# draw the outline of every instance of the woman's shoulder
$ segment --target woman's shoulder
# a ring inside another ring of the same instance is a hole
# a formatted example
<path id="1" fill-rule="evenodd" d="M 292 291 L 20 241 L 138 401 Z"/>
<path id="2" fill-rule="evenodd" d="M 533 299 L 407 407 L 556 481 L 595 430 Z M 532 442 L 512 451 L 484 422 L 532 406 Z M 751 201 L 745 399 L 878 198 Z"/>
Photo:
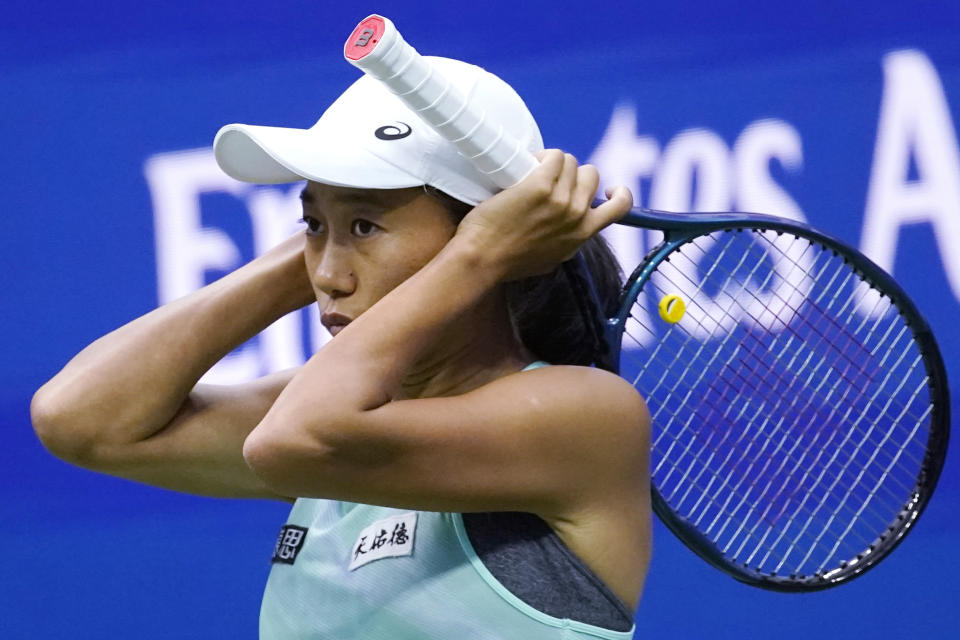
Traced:
<path id="1" fill-rule="evenodd" d="M 550 398 L 550 406 L 530 412 L 541 434 L 547 436 L 555 472 L 562 474 L 567 484 L 550 510 L 539 513 L 570 549 L 625 602 L 635 605 L 644 581 L 650 553 L 649 461 L 650 455 L 650 415 L 641 395 L 629 382 L 617 375 L 601 369 L 559 365 L 528 370 L 515 375 L 513 382 L 532 398 Z"/>
<path id="2" fill-rule="evenodd" d="M 572 365 L 544 365 L 527 368 L 512 377 L 512 384 L 521 384 L 528 387 L 535 392 L 542 389 L 551 391 L 553 396 L 561 396 L 567 399 L 566 403 L 581 403 L 592 406 L 607 405 L 612 408 L 632 412 L 646 413 L 646 406 L 641 395 L 628 381 L 616 374 L 602 369 Z"/>
<path id="3" fill-rule="evenodd" d="M 563 423 L 573 428 L 576 435 L 581 427 L 590 427 L 589 434 L 582 434 L 596 444 L 606 435 L 614 446 L 624 443 L 625 438 L 636 438 L 641 444 L 649 439 L 650 416 L 642 396 L 628 381 L 613 373 L 601 369 L 569 365 L 552 365 L 529 368 L 500 380 L 502 384 L 511 386 L 511 397 L 521 396 L 528 399 L 533 419 L 540 418 L 553 430 Z"/>

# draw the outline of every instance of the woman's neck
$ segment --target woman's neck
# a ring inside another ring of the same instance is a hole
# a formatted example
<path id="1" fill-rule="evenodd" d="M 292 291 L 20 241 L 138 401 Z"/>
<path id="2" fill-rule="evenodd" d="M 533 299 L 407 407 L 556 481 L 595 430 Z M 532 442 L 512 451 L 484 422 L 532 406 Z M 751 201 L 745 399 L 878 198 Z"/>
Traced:
<path id="1" fill-rule="evenodd" d="M 505 375 L 516 372 L 534 360 L 517 335 L 505 303 L 499 296 L 491 296 L 488 300 L 476 307 L 474 311 L 451 324 L 444 332 L 443 337 L 435 342 L 436 347 L 423 354 L 404 376 L 400 390 L 395 399 L 423 398 L 458 395 L 477 388 Z"/>

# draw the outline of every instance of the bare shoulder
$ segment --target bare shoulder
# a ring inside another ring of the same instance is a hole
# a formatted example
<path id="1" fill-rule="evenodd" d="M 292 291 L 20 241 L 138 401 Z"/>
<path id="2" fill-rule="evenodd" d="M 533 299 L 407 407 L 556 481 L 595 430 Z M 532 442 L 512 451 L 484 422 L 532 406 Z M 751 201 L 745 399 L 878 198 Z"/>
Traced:
<path id="1" fill-rule="evenodd" d="M 554 437 L 565 449 L 570 461 L 564 467 L 564 473 L 571 481 L 564 500 L 557 503 L 557 510 L 540 513 L 565 544 L 629 605 L 635 607 L 639 600 L 650 559 L 649 455 L 650 447 L 650 416 L 643 398 L 629 382 L 608 371 L 574 366 L 551 366 L 525 372 L 517 377 L 517 383 L 547 388 L 556 412 L 551 415 L 562 430 Z"/>
<path id="2" fill-rule="evenodd" d="M 529 419 L 540 424 L 554 441 L 561 442 L 579 456 L 578 465 L 591 473 L 614 474 L 621 478 L 625 469 L 645 469 L 649 450 L 650 416 L 643 398 L 631 384 L 616 374 L 604 370 L 577 366 L 556 365 L 524 371 L 497 381 L 493 386 L 511 386 L 509 396 L 519 396 Z"/>
<path id="3" fill-rule="evenodd" d="M 620 431 L 630 433 L 649 424 L 649 414 L 642 396 L 631 384 L 616 374 L 604 370 L 578 366 L 556 365 L 524 371 L 510 378 L 512 383 L 523 387 L 534 397 L 549 399 L 554 413 L 565 422 L 570 418 L 587 421 L 593 427 L 604 430 L 611 435 Z"/>

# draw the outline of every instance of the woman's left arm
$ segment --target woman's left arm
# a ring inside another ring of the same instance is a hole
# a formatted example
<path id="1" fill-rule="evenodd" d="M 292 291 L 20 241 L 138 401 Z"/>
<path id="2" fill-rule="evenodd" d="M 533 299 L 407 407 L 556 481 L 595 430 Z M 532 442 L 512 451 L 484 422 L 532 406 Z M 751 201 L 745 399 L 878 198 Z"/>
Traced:
<path id="1" fill-rule="evenodd" d="M 646 413 L 634 389 L 615 376 L 597 371 L 560 367 L 509 376 L 461 396 L 392 402 L 403 376 L 424 348 L 438 337 L 448 323 L 469 310 L 501 282 L 548 270 L 573 254 L 586 239 L 624 214 L 631 202 L 625 189 L 596 209 L 589 208 L 597 183 L 596 169 L 578 166 L 572 157 L 553 150 L 542 155 L 541 164 L 525 181 L 478 206 L 463 220 L 455 236 L 433 260 L 348 325 L 301 369 L 245 443 L 244 457 L 266 483 L 291 495 L 326 497 L 433 510 L 469 510 L 495 507 L 532 510 L 570 487 L 558 487 L 557 470 L 583 456 L 582 446 L 569 444 L 571 436 L 582 442 L 584 425 L 603 430 L 603 424 L 635 426 Z M 608 441 L 622 436 L 599 432 L 594 435 Z"/>
<path id="2" fill-rule="evenodd" d="M 613 507 L 645 486 L 649 443 L 649 417 L 640 395 L 624 380 L 605 371 L 579 367 L 555 366 L 514 374 L 459 396 L 397 401 L 369 410 L 331 418 L 325 416 L 295 428 L 281 426 L 262 450 L 247 451 L 248 462 L 271 489 L 287 495 L 324 498 L 428 511 L 522 511 L 560 518 L 607 501 Z"/>

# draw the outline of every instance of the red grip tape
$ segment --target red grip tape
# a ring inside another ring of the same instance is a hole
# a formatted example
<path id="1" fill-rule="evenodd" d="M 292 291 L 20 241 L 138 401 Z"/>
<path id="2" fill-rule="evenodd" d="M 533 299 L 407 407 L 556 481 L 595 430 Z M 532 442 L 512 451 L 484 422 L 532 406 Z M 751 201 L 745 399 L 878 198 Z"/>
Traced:
<path id="1" fill-rule="evenodd" d="M 374 14 L 360 22 L 348 38 L 344 46 L 344 56 L 351 60 L 359 60 L 372 52 L 381 38 L 385 30 L 384 20 L 381 16 Z"/>

